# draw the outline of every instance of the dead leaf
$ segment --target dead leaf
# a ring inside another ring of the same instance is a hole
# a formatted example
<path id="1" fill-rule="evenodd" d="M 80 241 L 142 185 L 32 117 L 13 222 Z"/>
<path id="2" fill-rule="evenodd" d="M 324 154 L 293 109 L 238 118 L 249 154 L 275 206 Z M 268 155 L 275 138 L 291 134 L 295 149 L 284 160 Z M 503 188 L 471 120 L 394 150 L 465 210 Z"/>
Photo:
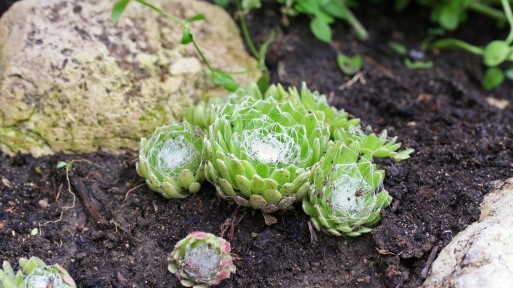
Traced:
<path id="1" fill-rule="evenodd" d="M 12 186 L 9 180 L 3 176 L 1 178 L 2 182 L 6 187 L 11 188 L 12 188 Z"/>

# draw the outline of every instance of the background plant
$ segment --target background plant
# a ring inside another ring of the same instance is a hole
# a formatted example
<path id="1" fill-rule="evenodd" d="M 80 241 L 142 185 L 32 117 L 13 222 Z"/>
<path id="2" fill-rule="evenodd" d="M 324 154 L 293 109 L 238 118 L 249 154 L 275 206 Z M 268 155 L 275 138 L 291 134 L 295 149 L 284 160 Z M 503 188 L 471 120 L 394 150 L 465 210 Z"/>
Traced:
<path id="1" fill-rule="evenodd" d="M 456 29 L 471 16 L 469 12 L 479 13 L 497 20 L 498 26 L 502 26 L 507 22 L 510 30 L 506 40 L 494 40 L 490 42 L 484 47 L 476 46 L 455 38 L 446 38 L 433 41 L 438 35 L 443 35 L 444 31 L 440 31 L 427 37 L 423 44 L 424 50 L 441 49 L 460 49 L 465 50 L 483 57 L 483 64 L 488 67 L 484 74 L 482 81 L 483 89 L 490 90 L 501 84 L 506 77 L 513 79 L 513 73 L 511 68 L 505 72 L 498 66 L 507 61 L 513 61 L 512 51 L 513 33 L 513 17 L 509 0 L 440 0 L 436 1 L 424 0 L 396 0 L 396 8 L 401 11 L 412 2 L 431 8 L 430 18 L 432 22 L 439 24 L 443 29 L 451 31 Z M 405 66 L 416 69 L 424 69 L 432 67 L 432 62 L 415 62 L 405 59 Z"/>
<path id="2" fill-rule="evenodd" d="M 326 0 L 322 1 L 314 0 L 275 0 L 282 5 L 282 12 L 287 15 L 292 16 L 296 16 L 300 14 L 304 14 L 310 16 L 310 28 L 313 34 L 320 40 L 324 42 L 331 42 L 333 32 L 330 25 L 334 23 L 336 19 L 343 20 L 350 24 L 360 38 L 364 40 L 368 38 L 368 33 L 352 12 L 348 7 L 357 5 L 357 1 L 339 0 Z M 242 0 L 242 6 L 245 8 L 260 8 L 261 4 L 261 0 Z M 215 3 L 225 8 L 230 1 L 228 0 L 214 0 Z"/>

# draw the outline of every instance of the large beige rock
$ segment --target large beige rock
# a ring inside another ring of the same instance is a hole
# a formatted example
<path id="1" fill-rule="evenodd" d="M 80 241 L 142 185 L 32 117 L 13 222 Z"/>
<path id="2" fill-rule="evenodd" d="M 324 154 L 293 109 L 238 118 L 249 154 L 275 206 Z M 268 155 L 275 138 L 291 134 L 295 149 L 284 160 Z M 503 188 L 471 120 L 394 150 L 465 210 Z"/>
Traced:
<path id="1" fill-rule="evenodd" d="M 95 0 L 24 0 L 14 4 L 0 19 L 0 149 L 6 153 L 29 152 L 36 156 L 61 151 L 68 153 L 81 153 L 94 151 L 99 148 L 115 153 L 127 149 L 137 150 L 139 139 L 143 136 L 149 136 L 157 126 L 182 119 L 184 108 L 201 98 L 224 93 L 222 88 L 213 86 L 205 72 L 206 68 L 191 45 L 179 45 L 182 32 L 181 26 L 161 16 L 153 10 L 131 1 L 116 27 L 111 23 L 110 14 L 115 1 Z M 231 72 L 253 69 L 257 65 L 244 50 L 237 26 L 225 11 L 207 2 L 190 0 L 154 0 L 150 2 L 182 20 L 198 14 L 205 14 L 206 21 L 195 22 L 191 25 L 193 34 L 214 68 L 219 68 Z M 243 84 L 256 79 L 256 75 L 244 75 L 236 79 Z"/>
<path id="2" fill-rule="evenodd" d="M 506 182 L 504 186 L 486 195 L 482 204 L 480 220 L 468 227 L 454 238 L 448 246 L 444 248 L 432 265 L 430 274 L 423 286 L 427 288 L 441 287 L 468 288 L 513 288 L 513 177 Z"/>

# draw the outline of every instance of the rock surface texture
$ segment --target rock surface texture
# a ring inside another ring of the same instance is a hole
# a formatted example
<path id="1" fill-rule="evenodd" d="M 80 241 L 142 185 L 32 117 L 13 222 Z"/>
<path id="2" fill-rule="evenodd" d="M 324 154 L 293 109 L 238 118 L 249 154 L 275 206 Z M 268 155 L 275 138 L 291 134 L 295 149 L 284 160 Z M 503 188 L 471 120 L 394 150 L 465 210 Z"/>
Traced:
<path id="1" fill-rule="evenodd" d="M 115 27 L 109 18 L 114 1 L 94 0 L 24 0 L 14 4 L 0 19 L 0 149 L 5 153 L 29 152 L 37 156 L 60 151 L 67 153 L 86 153 L 101 149 L 116 153 L 126 149 L 137 150 L 140 137 L 151 135 L 155 127 L 181 119 L 185 108 L 199 99 L 224 93 L 222 88 L 213 86 L 205 72 L 206 68 L 192 45 L 179 45 L 182 27 L 161 16 L 154 11 L 137 3 L 131 2 Z M 186 19 L 198 14 L 205 15 L 206 20 L 192 23 L 191 28 L 196 39 L 214 68 L 220 68 L 228 72 L 243 71 L 256 67 L 255 61 L 245 53 L 237 26 L 224 10 L 202 1 L 153 0 L 152 4 L 172 14 L 180 19 Z M 256 79 L 256 74 L 237 79 L 242 85 Z"/>
<path id="2" fill-rule="evenodd" d="M 448 246 L 444 248 L 433 264 L 429 275 L 423 286 L 427 288 L 435 287 L 480 288 L 508 288 L 513 287 L 513 177 L 505 182 L 502 186 L 486 195 L 482 203 L 480 220 L 468 227 L 454 238 Z"/>

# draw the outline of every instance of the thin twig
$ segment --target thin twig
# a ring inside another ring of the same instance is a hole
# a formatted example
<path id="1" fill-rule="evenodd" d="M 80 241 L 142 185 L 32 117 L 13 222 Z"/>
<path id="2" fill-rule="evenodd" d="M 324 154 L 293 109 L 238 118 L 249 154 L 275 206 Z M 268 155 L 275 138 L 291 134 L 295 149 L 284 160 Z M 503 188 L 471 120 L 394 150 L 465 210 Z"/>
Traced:
<path id="1" fill-rule="evenodd" d="M 87 188 L 80 178 L 76 177 L 72 177 L 72 184 L 79 195 L 82 201 L 84 206 L 89 213 L 89 215 L 93 218 L 93 222 L 98 228 L 103 229 L 107 228 L 109 224 L 103 216 L 99 211 L 99 207 L 93 202 L 94 196 L 90 189 Z"/>
<path id="2" fill-rule="evenodd" d="M 439 248 L 438 246 L 434 246 L 428 258 L 424 267 L 421 271 L 420 277 L 422 278 L 420 279 L 426 279 L 430 268 L 435 259 L 436 256 Z"/>
<path id="3" fill-rule="evenodd" d="M 352 79 L 346 82 L 340 86 L 339 87 L 338 89 L 340 90 L 344 90 L 350 87 L 356 83 L 358 81 L 364 85 L 366 84 L 366 80 L 364 78 L 362 73 L 360 72 L 358 72 L 358 73 L 354 75 Z"/>
<path id="4" fill-rule="evenodd" d="M 73 163 L 77 162 L 85 162 L 92 165 L 97 167 L 98 168 L 103 168 L 102 166 L 95 163 L 89 160 L 85 159 L 77 159 L 69 162 L 66 166 L 66 176 L 68 187 L 68 191 L 73 197 L 73 202 L 72 206 L 64 207 L 62 208 L 66 210 L 71 209 L 75 207 L 76 195 L 71 191 L 71 187 L 70 183 L 69 174 L 70 167 L 72 167 Z M 58 197 L 60 194 L 59 192 L 59 194 Z"/>
<path id="5" fill-rule="evenodd" d="M 365 55 L 363 55 L 362 58 L 370 65 L 382 72 L 386 76 L 393 79 L 395 78 L 394 74 L 388 69 L 376 61 L 369 57 Z"/>
<path id="6" fill-rule="evenodd" d="M 48 221 L 42 224 L 44 226 L 45 226 L 50 223 L 56 223 L 61 221 L 62 219 L 63 213 L 62 211 L 58 220 L 50 221 Z"/>
<path id="7" fill-rule="evenodd" d="M 310 220 L 306 223 L 308 223 L 308 227 L 310 232 L 311 243 L 314 243 L 318 241 L 318 238 L 314 228 L 313 227 L 313 226 Z"/>
<path id="8" fill-rule="evenodd" d="M 145 185 L 145 183 L 144 183 L 142 184 L 141 184 L 127 191 L 126 195 L 125 193 L 125 199 L 124 197 L 123 203 L 125 203 L 125 201 L 126 201 L 129 194 L 131 192 L 135 190 L 140 187 Z"/>
<path id="9" fill-rule="evenodd" d="M 62 208 L 65 210 L 71 209 L 74 208 L 76 199 L 76 195 L 71 191 L 71 188 L 69 176 L 69 166 L 66 166 L 66 176 L 68 187 L 68 191 L 73 197 L 73 202 L 72 206 L 64 207 Z"/>
<path id="10" fill-rule="evenodd" d="M 54 202 L 57 202 L 60 196 L 62 190 L 63 184 L 61 183 L 60 185 L 56 196 Z"/>

